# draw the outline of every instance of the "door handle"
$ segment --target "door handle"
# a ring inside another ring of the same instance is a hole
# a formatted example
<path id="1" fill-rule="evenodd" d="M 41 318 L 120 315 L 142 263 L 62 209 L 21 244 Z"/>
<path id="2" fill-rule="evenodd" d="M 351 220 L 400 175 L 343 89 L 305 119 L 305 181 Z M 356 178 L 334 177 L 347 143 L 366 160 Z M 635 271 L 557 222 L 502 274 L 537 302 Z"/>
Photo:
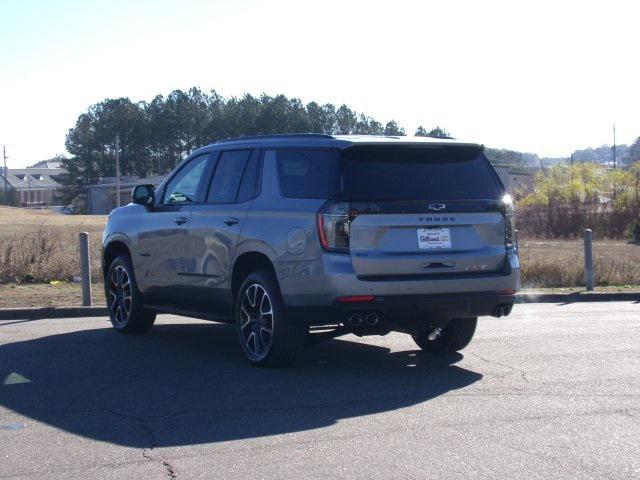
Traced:
<path id="1" fill-rule="evenodd" d="M 174 219 L 174 221 L 177 225 L 181 225 L 185 224 L 188 220 L 187 217 L 178 217 Z"/>
<path id="2" fill-rule="evenodd" d="M 239 223 L 239 219 L 234 217 L 228 217 L 224 222 L 226 225 L 231 226 L 236 224 Z"/>

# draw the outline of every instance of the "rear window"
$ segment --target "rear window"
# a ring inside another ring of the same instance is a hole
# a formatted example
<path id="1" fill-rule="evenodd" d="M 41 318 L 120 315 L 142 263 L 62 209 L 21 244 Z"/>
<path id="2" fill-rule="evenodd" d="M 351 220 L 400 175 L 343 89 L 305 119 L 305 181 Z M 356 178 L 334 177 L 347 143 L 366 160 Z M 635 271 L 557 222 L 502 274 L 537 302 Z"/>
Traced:
<path id="1" fill-rule="evenodd" d="M 342 154 L 342 195 L 346 198 L 354 200 L 419 200 L 489 198 L 499 198 L 502 189 L 490 165 L 478 147 L 434 147 L 362 146 L 345 149 Z"/>
<path id="2" fill-rule="evenodd" d="M 302 149 L 279 149 L 267 151 L 265 155 L 276 155 L 282 193 L 287 197 L 300 198 L 318 198 L 323 199 L 328 198 L 331 168 L 331 151 L 327 149 L 322 150 Z"/>

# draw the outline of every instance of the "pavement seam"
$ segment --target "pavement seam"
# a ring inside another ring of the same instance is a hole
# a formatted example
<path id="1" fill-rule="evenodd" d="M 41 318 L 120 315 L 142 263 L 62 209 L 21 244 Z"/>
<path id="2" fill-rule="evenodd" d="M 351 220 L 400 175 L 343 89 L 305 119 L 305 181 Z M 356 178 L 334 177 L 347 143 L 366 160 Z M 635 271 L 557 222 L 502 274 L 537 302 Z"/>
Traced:
<path id="1" fill-rule="evenodd" d="M 177 475 L 174 468 L 167 458 L 161 455 L 153 455 L 152 453 L 157 444 L 156 436 L 151 427 L 146 421 L 144 417 L 136 417 L 123 414 L 110 409 L 102 409 L 105 411 L 113 415 L 124 419 L 133 422 L 138 425 L 147 439 L 149 446 L 141 449 L 141 454 L 143 458 L 155 462 L 160 462 L 165 469 L 169 479 L 176 479 Z"/>
<path id="2" fill-rule="evenodd" d="M 514 367 L 510 365 L 501 363 L 497 361 L 489 359 L 478 354 L 474 352 L 466 352 L 471 355 L 487 363 L 501 366 L 509 369 L 514 372 L 519 373 L 522 379 L 527 383 L 530 383 L 527 377 L 527 373 L 523 370 Z"/>
<path id="3" fill-rule="evenodd" d="M 144 417 L 136 417 L 123 414 L 108 408 L 65 411 L 40 410 L 39 413 L 46 413 L 50 415 L 58 415 L 62 416 L 83 414 L 102 411 L 107 412 L 124 419 L 135 422 L 142 429 L 152 448 L 156 446 L 155 435 L 146 421 L 150 419 L 167 419 L 192 414 L 209 414 L 224 415 L 245 413 L 255 411 L 249 408 L 233 409 L 197 409 L 183 410 L 178 412 L 159 415 L 151 415 Z M 497 393 L 485 392 L 472 392 L 466 393 L 450 391 L 442 394 L 441 397 L 473 397 L 528 396 L 570 398 L 639 398 L 640 394 L 594 393 L 564 393 L 542 392 L 501 392 Z M 373 403 L 381 401 L 423 397 L 416 394 L 406 394 L 404 395 L 392 395 L 359 399 L 327 404 L 309 405 L 293 405 L 268 408 L 261 411 L 277 412 L 301 410 L 313 410 L 346 407 L 366 403 Z"/>
<path id="4" fill-rule="evenodd" d="M 425 424 L 415 425 L 404 424 L 401 426 L 389 428 L 383 431 L 369 431 L 346 434 L 338 434 L 324 435 L 321 441 L 325 443 L 332 442 L 343 442 L 350 439 L 372 436 L 377 437 L 395 433 L 411 431 L 423 431 Z M 289 448 L 277 442 L 272 442 L 261 445 L 251 445 L 243 448 L 236 445 L 223 445 L 228 442 L 224 442 L 216 446 L 216 455 L 224 455 L 246 451 L 267 450 L 275 448 Z M 625 410 L 634 411 L 630 409 L 616 409 L 609 411 L 592 411 L 588 412 L 533 416 L 524 418 L 526 420 L 539 420 L 560 418 L 568 416 L 575 417 L 617 414 L 629 414 Z M 468 426 L 470 422 L 445 422 L 435 424 L 437 428 L 450 429 L 458 432 L 459 428 Z M 202 457 L 211 457 L 211 452 L 207 449 L 200 451 L 182 454 L 181 459 L 192 459 Z M 318 438 L 296 440 L 296 446 L 311 445 L 319 442 Z M 501 419 L 494 422 L 490 421 L 480 423 L 484 425 L 490 425 L 514 421 L 516 419 Z M 522 451 L 511 445 L 505 445 L 527 455 L 535 455 L 530 452 Z M 581 471 L 581 466 L 570 467 L 575 470 Z M 560 460 L 552 458 L 555 464 Z M 604 478 L 600 476 L 591 478 Z M 497 444 L 494 440 L 492 443 Z"/>

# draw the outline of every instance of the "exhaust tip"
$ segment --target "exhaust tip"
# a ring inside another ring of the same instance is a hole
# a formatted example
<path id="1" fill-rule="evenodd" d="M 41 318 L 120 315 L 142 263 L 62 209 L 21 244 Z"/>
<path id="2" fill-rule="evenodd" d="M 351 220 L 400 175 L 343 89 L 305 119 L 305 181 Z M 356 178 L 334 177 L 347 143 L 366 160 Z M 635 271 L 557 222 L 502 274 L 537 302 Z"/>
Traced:
<path id="1" fill-rule="evenodd" d="M 350 326 L 354 327 L 358 327 L 361 326 L 364 320 L 362 315 L 357 313 L 348 317 L 347 322 Z"/>
<path id="2" fill-rule="evenodd" d="M 374 326 L 378 324 L 379 320 L 379 315 L 376 313 L 368 313 L 370 314 L 366 315 L 365 320 L 366 324 L 370 326 Z"/>
<path id="3" fill-rule="evenodd" d="M 512 304 L 505 304 L 503 305 L 499 305 L 494 308 L 491 314 L 493 316 L 499 318 L 503 316 L 508 316 L 511 312 L 512 308 Z"/>

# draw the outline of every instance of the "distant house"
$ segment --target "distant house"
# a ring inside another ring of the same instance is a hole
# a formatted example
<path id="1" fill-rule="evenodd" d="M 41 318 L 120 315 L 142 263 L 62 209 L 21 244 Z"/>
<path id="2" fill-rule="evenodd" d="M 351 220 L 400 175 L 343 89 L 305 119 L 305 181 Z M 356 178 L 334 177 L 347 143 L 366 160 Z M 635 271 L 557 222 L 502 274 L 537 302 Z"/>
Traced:
<path id="1" fill-rule="evenodd" d="M 66 173 L 64 169 L 60 167 L 60 162 L 54 161 L 43 161 L 38 163 L 31 167 L 20 169 L 7 169 L 6 176 L 3 169 L 1 173 L 0 188 L 5 189 L 5 182 L 10 190 L 14 191 L 19 205 L 25 207 L 46 206 L 55 204 L 57 199 L 57 192 L 61 188 L 60 177 Z"/>
<path id="2" fill-rule="evenodd" d="M 493 165 L 503 184 L 508 192 L 513 195 L 517 192 L 524 193 L 532 190 L 537 169 L 533 168 L 522 169 L 507 165 Z"/>
<path id="3" fill-rule="evenodd" d="M 117 206 L 116 197 L 116 177 L 103 177 L 98 184 L 87 186 L 87 208 L 89 214 L 108 214 Z M 132 189 L 137 185 L 146 184 L 159 185 L 165 176 L 157 176 L 145 178 L 140 178 L 137 176 L 122 176 L 120 183 L 120 205 L 125 205 L 130 202 Z"/>

